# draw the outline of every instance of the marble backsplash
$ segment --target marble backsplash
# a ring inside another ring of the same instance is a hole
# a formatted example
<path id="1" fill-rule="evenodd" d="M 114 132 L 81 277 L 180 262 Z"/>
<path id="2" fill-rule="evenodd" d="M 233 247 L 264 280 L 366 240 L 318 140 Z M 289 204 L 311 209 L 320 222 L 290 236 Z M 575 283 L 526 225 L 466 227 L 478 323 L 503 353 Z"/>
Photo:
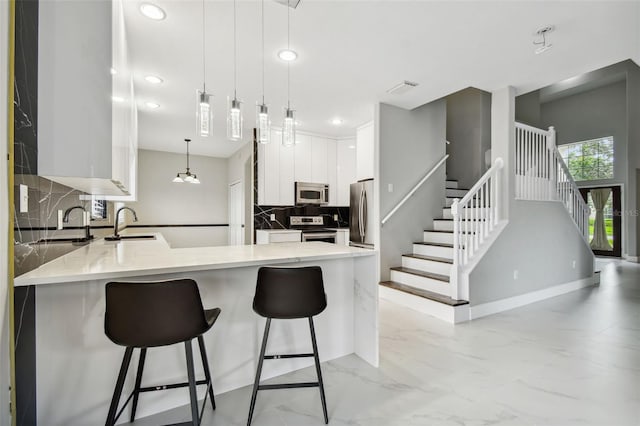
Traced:
<path id="1" fill-rule="evenodd" d="M 89 210 L 91 206 L 90 197 L 79 191 L 38 176 L 28 175 L 15 175 L 15 207 L 14 246 L 15 254 L 14 259 L 15 275 L 18 276 L 36 268 L 43 264 L 78 248 L 85 244 L 72 242 L 52 242 L 46 240 L 65 238 L 81 238 L 85 236 L 85 230 L 82 224 L 82 213 L 79 209 L 71 212 L 69 216 L 69 222 L 64 224 L 64 229 L 57 229 L 58 215 L 58 210 L 64 211 L 70 207 L 79 206 Z M 112 233 L 113 219 L 113 203 L 107 202 L 107 219 L 92 219 L 91 224 L 91 234 L 98 238 Z M 28 212 L 23 213 L 19 212 L 19 185 L 27 185 L 29 198 L 28 205 Z"/>
<path id="2" fill-rule="evenodd" d="M 349 207 L 330 207 L 308 206 L 266 206 L 254 205 L 254 229 L 284 229 L 289 228 L 289 216 L 323 216 L 326 227 L 349 227 Z M 270 219 L 271 214 L 275 214 L 275 222 Z M 337 216 L 337 220 L 333 219 Z"/>

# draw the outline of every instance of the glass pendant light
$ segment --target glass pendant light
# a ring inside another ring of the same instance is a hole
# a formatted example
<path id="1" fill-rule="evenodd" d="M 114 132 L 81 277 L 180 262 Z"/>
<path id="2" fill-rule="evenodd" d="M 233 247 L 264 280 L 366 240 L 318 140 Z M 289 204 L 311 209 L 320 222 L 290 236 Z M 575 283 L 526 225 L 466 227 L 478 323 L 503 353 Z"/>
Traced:
<path id="1" fill-rule="evenodd" d="M 264 96 L 265 87 L 264 80 L 265 82 L 264 50 L 264 0 L 261 0 L 262 14 L 261 12 L 262 26 L 262 103 L 257 105 L 256 112 L 256 118 L 257 140 L 260 143 L 265 144 L 270 142 L 270 132 L 271 124 L 268 113 L 268 107 L 265 103 Z"/>
<path id="2" fill-rule="evenodd" d="M 234 99 L 228 98 L 227 130 L 227 136 L 229 140 L 238 141 L 242 139 L 243 120 L 242 113 L 242 102 L 238 100 L 236 92 L 237 88 L 237 41 L 236 18 L 237 9 L 236 0 L 233 1 L 234 12 L 234 21 L 233 23 L 234 31 Z"/>
<path id="3" fill-rule="evenodd" d="M 287 106 L 285 109 L 285 115 L 282 130 L 282 146 L 293 146 L 296 142 L 296 122 L 294 112 L 290 107 L 290 63 L 287 63 Z M 287 0 L 287 49 L 290 49 L 290 9 L 289 0 Z"/>
<path id="4" fill-rule="evenodd" d="M 196 90 L 196 133 L 202 137 L 208 137 L 212 135 L 213 111 L 211 104 L 213 96 L 206 92 L 206 57 L 205 18 L 205 0 L 202 1 L 202 30 L 203 38 L 202 42 L 203 78 L 203 86 L 202 90 Z"/>

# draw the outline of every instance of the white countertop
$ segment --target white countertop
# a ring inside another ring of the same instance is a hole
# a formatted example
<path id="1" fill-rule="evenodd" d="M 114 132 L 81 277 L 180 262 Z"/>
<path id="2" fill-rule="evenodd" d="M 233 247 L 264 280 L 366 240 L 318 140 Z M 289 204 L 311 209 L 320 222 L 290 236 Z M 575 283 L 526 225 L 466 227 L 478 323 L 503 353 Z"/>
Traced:
<path id="1" fill-rule="evenodd" d="M 34 270 L 15 278 L 14 285 L 19 286 L 47 284 L 140 276 L 191 271 L 233 268 L 259 265 L 276 264 L 374 255 L 376 251 L 321 242 L 285 243 L 258 245 L 226 246 L 171 249 L 160 233 L 152 233 L 156 235 L 156 240 L 124 240 L 112 242 L 101 239 L 47 263 Z"/>

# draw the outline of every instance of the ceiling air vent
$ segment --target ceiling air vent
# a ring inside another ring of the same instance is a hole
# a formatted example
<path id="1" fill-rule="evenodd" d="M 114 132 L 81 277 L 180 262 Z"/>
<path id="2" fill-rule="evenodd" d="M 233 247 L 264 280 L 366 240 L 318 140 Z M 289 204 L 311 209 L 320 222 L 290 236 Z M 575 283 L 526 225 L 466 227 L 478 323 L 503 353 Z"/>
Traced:
<path id="1" fill-rule="evenodd" d="M 387 93 L 392 94 L 403 94 L 414 88 L 419 85 L 418 84 L 418 83 L 405 80 L 404 81 L 387 90 Z"/>

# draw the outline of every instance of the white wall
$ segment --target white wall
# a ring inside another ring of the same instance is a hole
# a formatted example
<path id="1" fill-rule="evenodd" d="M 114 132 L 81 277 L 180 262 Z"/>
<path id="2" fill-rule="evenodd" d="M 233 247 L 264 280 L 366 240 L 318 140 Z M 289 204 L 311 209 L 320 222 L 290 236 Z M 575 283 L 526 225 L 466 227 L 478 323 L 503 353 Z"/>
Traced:
<path id="1" fill-rule="evenodd" d="M 8 193 L 8 178 L 7 161 L 0 161 L 0 223 L 4 225 L 0 227 L 0 277 L 4 277 L 0 281 L 0 424 L 5 425 L 10 424 L 9 401 L 9 394 L 8 389 L 10 381 L 9 376 L 10 367 L 9 358 L 10 354 L 9 339 L 10 330 L 9 325 L 8 292 L 8 269 L 8 225 L 8 214 L 9 210 Z M 8 54 L 9 16 L 8 11 L 10 2 L 0 2 L 0 53 L 0 101 L 0 158 L 6 159 L 8 143 L 7 101 L 8 75 Z"/>
<path id="2" fill-rule="evenodd" d="M 132 225 L 228 224 L 228 210 L 227 159 L 190 155 L 190 170 L 196 173 L 202 183 L 198 185 L 187 183 L 173 183 L 172 180 L 178 171 L 183 172 L 186 166 L 186 154 L 180 154 L 146 150 L 139 150 L 138 177 L 138 201 L 125 204 L 136 210 L 139 219 L 138 223 L 127 222 Z M 206 237 L 201 234 L 193 239 L 194 246 L 203 245 L 201 238 L 210 238 L 210 245 L 227 245 L 227 235 L 226 228 L 207 227 L 201 230 L 206 233 Z M 190 244 L 186 240 L 172 241 L 169 231 L 165 229 L 170 244 L 184 247 Z M 177 228 L 183 230 L 185 236 L 192 232 L 188 228 Z"/>
<path id="3" fill-rule="evenodd" d="M 411 189 L 445 155 L 446 121 L 446 101 L 442 99 L 409 111 L 404 109 L 380 103 L 378 116 L 379 160 L 380 217 L 384 217 Z M 381 280 L 389 280 L 389 268 L 401 265 L 401 255 L 412 252 L 412 242 L 422 240 L 423 230 L 433 226 L 433 218 L 442 216 L 445 194 L 445 167 L 440 167 L 436 172 L 379 231 L 381 274 Z M 393 184 L 393 192 L 388 192 L 388 184 Z"/>

